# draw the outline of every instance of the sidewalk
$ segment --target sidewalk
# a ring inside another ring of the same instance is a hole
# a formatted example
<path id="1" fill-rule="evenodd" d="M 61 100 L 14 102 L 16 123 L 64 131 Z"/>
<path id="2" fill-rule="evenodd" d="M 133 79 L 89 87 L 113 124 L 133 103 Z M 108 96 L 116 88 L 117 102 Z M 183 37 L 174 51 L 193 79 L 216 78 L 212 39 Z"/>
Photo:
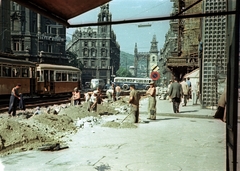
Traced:
<path id="1" fill-rule="evenodd" d="M 213 119 L 213 117 L 216 111 L 216 109 L 203 109 L 200 104 L 194 105 L 192 105 L 192 103 L 191 99 L 188 101 L 187 106 L 182 107 L 180 104 L 180 113 L 175 114 L 173 111 L 172 102 L 169 102 L 169 100 L 159 100 L 157 97 L 157 116 L 176 116 L 181 117 L 200 118 L 204 118 Z M 147 113 L 148 98 L 141 100 L 140 105 L 140 113 L 143 114 Z"/>

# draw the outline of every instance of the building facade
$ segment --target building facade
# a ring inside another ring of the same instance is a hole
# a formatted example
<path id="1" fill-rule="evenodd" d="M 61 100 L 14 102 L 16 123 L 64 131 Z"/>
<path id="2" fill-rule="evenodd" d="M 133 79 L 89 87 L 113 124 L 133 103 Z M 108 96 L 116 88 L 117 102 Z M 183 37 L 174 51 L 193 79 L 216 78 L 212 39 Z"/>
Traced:
<path id="1" fill-rule="evenodd" d="M 10 27 L 10 1 L 8 0 L 1 0 L 0 5 L 0 38 L 0 52 L 5 53 L 11 53 L 11 48 Z"/>
<path id="2" fill-rule="evenodd" d="M 12 53 L 19 58 L 41 63 L 64 64 L 68 64 L 68 59 L 65 54 L 66 28 L 49 19 L 26 8 L 20 5 L 15 2 L 7 0 L 3 0 L 1 4 L 3 9 L 0 13 L 1 13 L 1 22 L 0 33 L 2 42 L 1 45 L 1 52 Z"/>
<path id="3" fill-rule="evenodd" d="M 84 27 L 76 29 L 76 30 L 72 36 L 72 40 L 66 49 L 74 53 L 78 56 L 78 60 L 82 63 L 84 67 L 82 71 L 82 79 L 83 83 L 88 82 L 94 78 L 104 79 L 105 83 L 110 83 L 115 75 L 117 70 L 119 69 L 120 63 L 120 47 L 116 39 L 116 35 L 112 29 L 111 25 L 102 25 L 95 27 Z M 100 11 L 98 15 L 98 23 L 110 22 L 112 20 L 112 16 L 109 10 L 109 4 L 106 4 L 100 7 Z"/>

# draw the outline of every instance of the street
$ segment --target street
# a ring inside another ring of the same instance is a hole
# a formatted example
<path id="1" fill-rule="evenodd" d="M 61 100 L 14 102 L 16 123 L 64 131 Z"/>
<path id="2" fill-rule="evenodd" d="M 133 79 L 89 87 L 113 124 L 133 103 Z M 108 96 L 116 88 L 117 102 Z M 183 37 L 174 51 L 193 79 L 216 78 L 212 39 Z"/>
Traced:
<path id="1" fill-rule="evenodd" d="M 163 116 L 158 113 L 157 120 L 146 123 L 139 123 L 137 128 L 121 129 L 102 127 L 98 125 L 91 127 L 90 126 L 79 130 L 76 135 L 70 137 L 69 148 L 64 150 L 51 152 L 35 151 L 24 152 L 4 157 L 1 160 L 6 171 L 36 171 L 40 170 L 49 171 L 63 171 L 67 170 L 76 171 L 163 171 L 225 171 L 226 159 L 225 123 L 219 120 L 194 117 Z M 105 118 L 107 120 L 116 120 L 120 121 L 127 115 L 113 115 Z M 171 103 L 166 101 L 158 101 L 159 107 L 164 108 L 168 102 L 171 107 Z M 140 119 L 145 120 L 147 115 L 141 112 Z M 143 101 L 142 107 L 146 106 L 148 101 Z M 196 106 L 188 107 L 191 108 L 199 108 Z"/>

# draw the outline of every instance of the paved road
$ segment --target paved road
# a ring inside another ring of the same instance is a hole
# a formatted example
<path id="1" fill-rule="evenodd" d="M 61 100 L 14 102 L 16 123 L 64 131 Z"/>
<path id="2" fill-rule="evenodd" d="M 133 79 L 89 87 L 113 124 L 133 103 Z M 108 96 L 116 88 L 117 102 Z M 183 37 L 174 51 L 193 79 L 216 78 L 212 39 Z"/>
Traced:
<path id="1" fill-rule="evenodd" d="M 158 113 L 157 120 L 146 123 L 139 123 L 137 128 L 127 129 L 121 129 L 101 127 L 98 125 L 91 127 L 86 126 L 84 129 L 79 130 L 77 134 L 72 137 L 69 143 L 69 148 L 61 151 L 49 152 L 33 151 L 25 152 L 8 156 L 1 159 L 6 171 L 63 171 L 67 170 L 72 171 L 224 171 L 226 163 L 225 160 L 226 155 L 225 144 L 225 124 L 219 120 L 211 119 L 204 119 L 197 117 L 185 117 L 169 116 Z M 117 119 L 121 121 L 126 115 L 107 116 L 107 120 L 112 120 Z M 159 108 L 165 108 L 167 104 L 171 105 L 169 102 L 163 101 L 158 102 Z M 143 121 L 146 116 L 143 110 L 140 116 Z M 145 110 L 146 101 L 141 105 Z M 187 107 L 181 110 L 187 110 Z"/>

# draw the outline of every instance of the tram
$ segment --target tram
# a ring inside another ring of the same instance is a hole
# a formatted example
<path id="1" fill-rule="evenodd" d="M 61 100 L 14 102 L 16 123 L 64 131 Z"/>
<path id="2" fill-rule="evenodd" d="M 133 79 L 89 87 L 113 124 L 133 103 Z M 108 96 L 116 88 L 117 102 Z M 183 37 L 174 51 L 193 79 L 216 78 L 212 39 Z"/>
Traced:
<path id="1" fill-rule="evenodd" d="M 81 88 L 81 73 L 80 69 L 76 68 L 76 67 L 60 65 L 46 64 L 37 64 L 37 82 L 36 93 L 39 95 L 51 95 L 62 94 L 71 93 L 75 87 Z"/>
<path id="2" fill-rule="evenodd" d="M 42 64 L 37 64 L 33 62 L 23 60 L 19 60 L 10 58 L 0 57 L 0 97 L 7 97 L 10 95 L 12 88 L 18 84 L 21 84 L 21 88 L 20 92 L 26 96 L 35 96 L 51 95 L 66 94 L 71 93 L 75 87 L 81 88 L 81 70 L 75 67 L 62 65 Z"/>
<path id="3" fill-rule="evenodd" d="M 32 62 L 23 60 L 12 59 L 8 58 L 0 57 L 0 96 L 10 95 L 12 88 L 18 84 L 21 84 L 21 93 L 30 95 L 34 93 L 35 91 L 35 72 L 36 64 Z"/>

